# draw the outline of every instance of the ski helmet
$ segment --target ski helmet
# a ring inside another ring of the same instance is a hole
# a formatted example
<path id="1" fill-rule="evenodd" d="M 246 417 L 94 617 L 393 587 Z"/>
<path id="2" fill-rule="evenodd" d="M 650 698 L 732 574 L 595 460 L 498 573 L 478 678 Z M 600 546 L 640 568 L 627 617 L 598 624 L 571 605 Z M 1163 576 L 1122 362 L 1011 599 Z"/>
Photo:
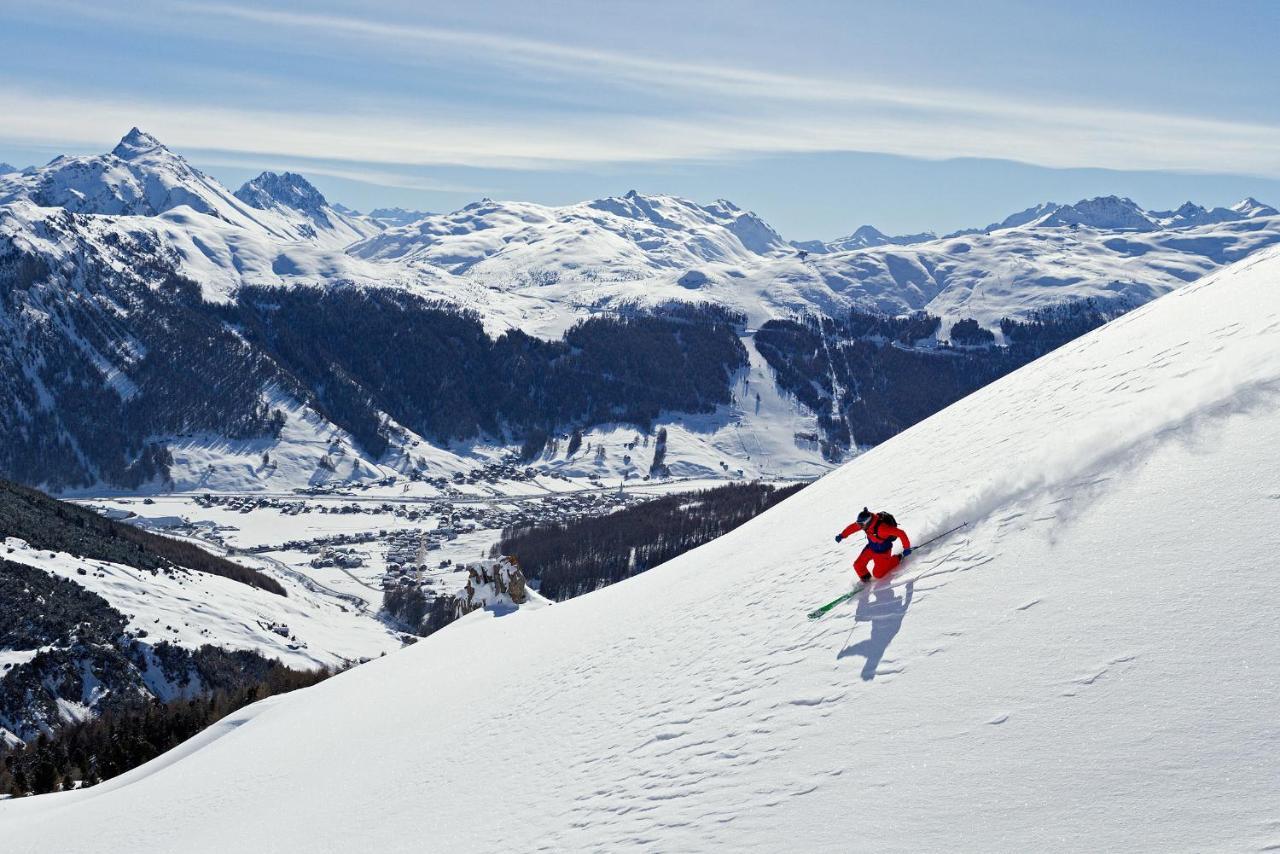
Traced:
<path id="1" fill-rule="evenodd" d="M 864 507 L 857 517 L 857 524 L 864 525 L 869 522 L 873 514 L 869 510 L 868 508 Z"/>

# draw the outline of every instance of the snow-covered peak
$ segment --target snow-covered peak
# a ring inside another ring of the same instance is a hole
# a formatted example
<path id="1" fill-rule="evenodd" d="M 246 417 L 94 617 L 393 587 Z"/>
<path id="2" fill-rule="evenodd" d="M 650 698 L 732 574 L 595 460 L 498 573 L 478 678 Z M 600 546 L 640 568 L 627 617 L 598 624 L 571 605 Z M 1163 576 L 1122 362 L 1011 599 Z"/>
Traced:
<path id="1" fill-rule="evenodd" d="M 1084 226 L 1097 229 L 1114 230 L 1150 230 L 1159 226 L 1140 206 L 1127 197 L 1104 196 L 1080 201 L 1072 205 L 1062 205 L 1034 224 L 1048 226 Z"/>
<path id="2" fill-rule="evenodd" d="M 290 223 L 302 237 L 333 246 L 344 246 L 379 232 L 382 226 L 375 221 L 331 206 L 322 193 L 301 175 L 291 172 L 278 173 L 267 171 L 241 186 L 234 194 L 240 201 L 259 210 L 271 212 Z"/>
<path id="3" fill-rule="evenodd" d="M 1058 210 L 1063 205 L 1049 201 L 1037 204 L 1010 215 L 1000 222 L 989 225 L 985 230 L 990 231 L 1024 226 L 1037 221 Z"/>
<path id="4" fill-rule="evenodd" d="M 186 160 L 168 150 L 153 137 L 134 127 L 109 154 L 94 156 L 59 156 L 42 167 L 0 176 L 0 204 L 24 198 L 44 207 L 61 207 L 76 213 L 143 216 L 154 216 L 184 205 L 198 212 L 233 221 L 240 206 L 220 184 L 192 167 Z"/>
<path id="5" fill-rule="evenodd" d="M 324 216 L 327 209 L 332 209 L 323 195 L 301 175 L 291 172 L 278 173 L 267 171 L 241 186 L 235 193 L 236 197 L 247 203 L 264 210 L 281 205 L 316 216 Z"/>
<path id="6" fill-rule="evenodd" d="M 828 251 L 837 252 L 876 246 L 891 245 L 909 245 L 935 239 L 937 235 L 932 232 L 898 235 L 887 235 L 871 225 L 863 225 L 846 237 L 839 238 L 826 244 Z"/>
<path id="7" fill-rule="evenodd" d="M 1166 228 L 1179 228 L 1233 221 L 1242 218 L 1240 213 L 1230 209 L 1218 207 L 1209 209 L 1188 200 L 1174 211 L 1148 211 L 1148 216 Z"/>
<path id="8" fill-rule="evenodd" d="M 1280 211 L 1274 207 L 1261 202 L 1252 197 L 1248 197 L 1230 206 L 1230 210 L 1234 211 L 1246 218 L 1268 217 L 1280 215 Z"/>
<path id="9" fill-rule="evenodd" d="M 120 141 L 110 153 L 123 160 L 130 160 L 160 150 L 169 153 L 167 148 L 156 138 L 134 126 Z"/>
<path id="10" fill-rule="evenodd" d="M 4 162 L 0 162 L 0 175 L 9 173 L 18 172 L 18 168 Z"/>
<path id="11" fill-rule="evenodd" d="M 1280 211 L 1251 197 L 1244 199 L 1228 208 L 1216 207 L 1210 209 L 1189 200 L 1175 210 L 1157 211 L 1143 209 L 1131 199 L 1117 196 L 1106 196 L 1082 200 L 1068 205 L 1048 201 L 1036 204 L 983 228 L 967 228 L 948 233 L 942 239 L 984 234 L 1014 228 L 1084 226 L 1100 230 L 1145 231 L 1203 226 L 1252 218 L 1280 215 Z M 869 225 L 864 225 L 848 236 L 824 243 L 818 241 L 790 242 L 793 247 L 817 254 L 848 251 L 887 245 L 913 245 L 938 239 L 933 232 L 890 236 Z"/>
<path id="12" fill-rule="evenodd" d="M 784 248 L 787 244 L 778 233 L 753 212 L 744 211 L 730 201 L 719 199 L 705 206 L 680 197 L 665 195 L 645 195 L 632 190 L 623 196 L 600 199 L 586 203 L 588 207 L 612 213 L 623 218 L 646 221 L 660 227 L 688 231 L 709 228 L 723 228 L 733 234 L 748 251 L 760 255 L 768 255 Z"/>
<path id="13" fill-rule="evenodd" d="M 301 177 L 287 173 L 273 183 L 261 176 L 247 188 L 261 182 L 253 202 L 246 202 L 145 132 L 135 127 L 108 154 L 89 156 L 61 156 L 42 167 L 18 173 L 0 174 L 0 205 L 25 200 L 42 207 L 62 208 L 74 213 L 121 216 L 168 217 L 187 222 L 192 214 L 211 218 L 274 240 L 311 242 L 340 248 L 380 230 L 378 224 L 341 215 L 326 206 L 323 197 Z M 272 191 L 288 199 L 291 204 L 275 201 Z M 257 203 L 264 200 L 273 202 L 261 208 Z M 301 210 L 292 204 L 310 205 Z"/>
<path id="14" fill-rule="evenodd" d="M 374 208 L 368 213 L 368 217 L 386 227 L 397 227 L 411 224 L 433 214 L 429 212 L 399 207 Z M 355 212 L 343 211 L 351 213 Z"/>

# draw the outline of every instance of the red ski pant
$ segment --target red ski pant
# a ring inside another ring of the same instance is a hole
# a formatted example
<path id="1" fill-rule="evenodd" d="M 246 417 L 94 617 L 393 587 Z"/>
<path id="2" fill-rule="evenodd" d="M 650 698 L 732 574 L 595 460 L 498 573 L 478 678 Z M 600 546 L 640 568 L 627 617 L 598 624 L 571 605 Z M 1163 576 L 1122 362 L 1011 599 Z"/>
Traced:
<path id="1" fill-rule="evenodd" d="M 860 579 L 868 574 L 868 564 L 874 564 L 871 573 L 876 579 L 884 578 L 901 563 L 901 557 L 888 552 L 878 553 L 865 547 L 855 560 L 853 566 Z"/>

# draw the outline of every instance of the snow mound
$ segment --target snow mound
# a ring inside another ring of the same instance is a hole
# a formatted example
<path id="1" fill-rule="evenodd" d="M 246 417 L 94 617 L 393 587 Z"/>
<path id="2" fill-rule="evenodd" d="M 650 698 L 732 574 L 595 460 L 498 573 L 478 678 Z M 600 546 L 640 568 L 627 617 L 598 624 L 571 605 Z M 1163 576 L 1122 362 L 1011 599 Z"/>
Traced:
<path id="1" fill-rule="evenodd" d="M 1280 639 L 1277 635 L 1280 473 L 1280 253 L 1269 250 L 1143 307 L 976 393 L 861 457 L 733 533 L 627 582 L 550 608 L 500 615 L 482 611 L 399 653 L 243 713 L 234 729 L 173 760 L 163 757 L 119 785 L 0 804 L 6 851 L 420 850 L 424 836 L 439 850 L 840 850 L 863 845 L 881 850 L 1256 850 L 1280 844 L 1275 689 L 1280 682 Z M 917 553 L 900 571 L 817 623 L 803 615 L 848 586 L 852 551 L 831 538 L 864 503 L 891 510 L 919 544 L 961 520 L 969 527 Z M 497 784 L 530 794 L 476 817 Z"/>

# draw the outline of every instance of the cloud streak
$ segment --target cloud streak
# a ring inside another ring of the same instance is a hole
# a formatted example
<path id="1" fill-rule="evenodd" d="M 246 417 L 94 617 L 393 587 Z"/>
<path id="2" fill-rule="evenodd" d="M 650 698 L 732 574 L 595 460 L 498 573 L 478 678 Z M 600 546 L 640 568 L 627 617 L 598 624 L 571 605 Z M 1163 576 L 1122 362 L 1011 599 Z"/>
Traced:
<path id="1" fill-rule="evenodd" d="M 526 169 L 562 168 L 587 164 L 706 160 L 764 154 L 853 151 L 879 152 L 931 159 L 974 157 L 1014 160 L 1046 166 L 1226 172 L 1280 178 L 1280 128 L 1131 113 L 1041 109 L 986 111 L 971 105 L 945 110 L 774 111 L 766 115 L 723 113 L 669 119 L 591 114 L 459 117 L 446 110 L 400 115 L 225 108 L 136 99 L 108 99 L 51 95 L 5 84 L 0 92 L 0 113 L 7 117 L 0 136 L 19 143 L 103 146 L 137 123 L 176 147 L 365 164 Z"/>
<path id="2" fill-rule="evenodd" d="M 321 41 L 331 50 L 374 48 L 383 62 L 456 62 L 548 72 L 597 90 L 642 84 L 670 108 L 637 107 L 618 97 L 608 110 L 516 110 L 509 106 L 438 101 L 412 105 L 379 103 L 350 91 L 338 92 L 355 108 L 231 107 L 135 96 L 104 98 L 54 94 L 19 80 L 0 81 L 0 138 L 33 144 L 104 145 L 137 123 L 178 148 L 216 150 L 240 158 L 304 158 L 352 165 L 326 167 L 390 186 L 414 187 L 413 176 L 391 167 L 454 166 L 507 169 L 560 169 L 586 165 L 715 160 L 756 155 L 856 151 L 935 159 L 970 157 L 1020 161 L 1043 166 L 1224 173 L 1280 178 L 1280 126 L 1078 104 L 1058 104 L 982 92 L 890 85 L 844 77 L 797 74 L 591 48 L 504 34 L 204 2 L 177 4 L 184 16 L 238 22 L 285 31 L 290 39 Z"/>

